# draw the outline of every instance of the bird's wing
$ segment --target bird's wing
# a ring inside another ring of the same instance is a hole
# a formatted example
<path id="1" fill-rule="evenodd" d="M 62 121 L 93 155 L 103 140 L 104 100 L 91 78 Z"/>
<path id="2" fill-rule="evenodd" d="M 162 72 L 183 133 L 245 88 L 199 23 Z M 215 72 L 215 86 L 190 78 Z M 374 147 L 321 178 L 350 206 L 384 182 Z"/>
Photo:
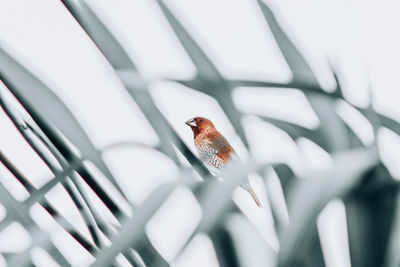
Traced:
<path id="1" fill-rule="evenodd" d="M 209 140 L 211 140 L 210 145 L 215 151 L 218 158 L 220 158 L 225 165 L 226 165 L 231 161 L 233 156 L 236 154 L 233 148 L 232 147 L 225 138 L 225 137 L 218 133 L 217 134 L 210 137 L 209 136 Z"/>
<path id="2" fill-rule="evenodd" d="M 219 176 L 223 174 L 221 173 L 226 169 L 238 164 L 243 166 L 243 163 L 238 155 L 230 145 L 226 139 L 221 135 L 219 135 L 212 143 L 212 147 L 217 151 L 216 155 L 222 162 L 222 163 L 219 169 Z M 247 178 L 240 183 L 240 186 L 244 189 L 250 192 L 249 189 L 251 188 L 250 186 L 249 179 Z"/>

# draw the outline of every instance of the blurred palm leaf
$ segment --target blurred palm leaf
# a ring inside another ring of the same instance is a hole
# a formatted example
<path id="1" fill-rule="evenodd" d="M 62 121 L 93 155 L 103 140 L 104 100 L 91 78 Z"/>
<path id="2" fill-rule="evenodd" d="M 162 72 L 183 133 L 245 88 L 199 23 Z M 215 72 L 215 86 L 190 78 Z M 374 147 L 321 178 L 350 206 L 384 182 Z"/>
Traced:
<path id="1" fill-rule="evenodd" d="M 288 203 L 289 213 L 291 220 L 290 225 L 287 230 L 283 232 L 281 239 L 281 245 L 278 266 L 293 266 L 296 264 L 301 264 L 306 267 L 308 265 L 299 261 L 298 259 L 311 258 L 316 254 L 308 255 L 308 251 L 312 251 L 312 245 L 314 244 L 316 236 L 316 221 L 317 217 L 326 204 L 332 199 L 344 197 L 353 187 L 361 182 L 364 174 L 379 163 L 375 148 L 368 148 L 370 149 L 355 150 L 334 155 L 332 167 L 328 170 L 321 172 L 305 174 L 302 180 L 297 181 L 298 185 L 294 185 L 288 196 Z M 354 164 L 348 165 L 350 159 Z"/>
<path id="2" fill-rule="evenodd" d="M 48 87 L 8 54 L 7 52 L 0 48 L 0 71 L 1 75 L 0 78 L 4 83 L 28 111 L 31 115 L 35 114 L 48 121 L 63 133 L 75 146 L 79 148 L 83 157 L 93 162 L 122 193 L 115 179 L 102 159 L 100 155 L 74 116 L 64 104 Z"/>
<path id="3" fill-rule="evenodd" d="M 332 67 L 332 74 L 336 82 L 336 90 L 331 93 L 322 89 L 315 74 L 305 58 L 283 29 L 269 6 L 261 0 L 256 1 L 281 52 L 293 75 L 292 80 L 286 83 L 249 80 L 229 80 L 224 77 L 189 32 L 162 0 L 155 0 L 167 22 L 198 71 L 192 80 L 169 79 L 213 97 L 219 104 L 246 147 L 248 143 L 242 122 L 246 114 L 239 111 L 233 101 L 232 92 L 238 86 L 256 87 L 261 90 L 294 88 L 304 93 L 319 120 L 319 125 L 313 130 L 291 122 L 255 114 L 258 118 L 283 130 L 294 140 L 305 137 L 330 154 L 331 166 L 319 171 L 300 170 L 284 162 L 272 164 L 267 160 L 256 162 L 251 154 L 247 163 L 229 168 L 223 175 L 230 178 L 218 183 L 199 159 L 193 154 L 156 104 L 148 90 L 149 82 L 145 80 L 119 41 L 84 0 L 63 0 L 62 2 L 111 65 L 127 91 L 150 123 L 160 142 L 154 148 L 173 160 L 182 175 L 175 183 L 163 184 L 154 189 L 138 207 L 128 202 L 133 217 L 127 216 L 82 161 L 91 161 L 123 193 L 101 156 L 75 117 L 59 97 L 29 70 L 0 47 L 0 79 L 27 111 L 21 115 L 0 95 L 0 105 L 28 143 L 55 175 L 39 189 L 32 185 L 29 175 L 25 176 L 0 151 L 0 161 L 30 194 L 25 201 L 16 201 L 4 185 L 0 182 L 0 200 L 8 213 L 0 223 L 0 232 L 14 222 L 18 222 L 33 236 L 33 244 L 21 253 L 2 253 L 11 266 L 31 265 L 30 252 L 35 245 L 41 247 L 61 266 L 70 266 L 70 261 L 55 247 L 46 230 L 39 228 L 30 216 L 29 208 L 38 202 L 52 215 L 55 221 L 81 245 L 93 255 L 93 266 L 118 266 L 117 257 L 121 257 L 134 266 L 170 266 L 175 260 L 167 260 L 146 232 L 146 226 L 177 186 L 184 186 L 190 189 L 201 209 L 201 219 L 179 249 L 176 257 L 180 258 L 194 237 L 203 234 L 209 236 L 220 266 L 261 266 L 267 261 L 273 266 L 323 266 L 327 260 L 322 251 L 317 229 L 317 218 L 330 200 L 340 198 L 345 204 L 352 266 L 398 266 L 399 258 L 396 254 L 399 243 L 395 236 L 399 231 L 398 216 L 398 183 L 382 163 L 378 152 L 380 143 L 375 140 L 379 129 L 385 127 L 400 135 L 400 123 L 376 112 L 372 104 L 366 108 L 355 107 L 346 101 L 337 69 Z M 274 251 L 259 228 L 254 225 L 232 201 L 232 193 L 241 181 L 254 172 L 266 179 L 271 179 L 265 173 L 272 168 L 279 178 L 280 184 L 266 190 L 269 204 L 257 212 L 272 214 L 279 242 L 279 250 Z M 86 238 L 51 205 L 46 201 L 46 194 L 59 183 L 65 188 L 80 212 L 94 242 Z M 374 129 L 375 139 L 372 145 L 367 147 L 349 125 L 337 115 L 336 106 L 337 101 L 344 101 L 359 111 Z M 117 219 L 118 225 L 111 224 L 102 215 L 81 183 L 82 178 Z M 270 192 L 282 190 L 289 214 L 289 224 L 279 216 L 287 210 L 276 203 Z M 205 181 L 200 183 L 192 173 L 187 171 L 175 146 Z M 236 217 L 244 228 L 231 227 Z M 242 229 L 251 236 L 243 237 Z"/>

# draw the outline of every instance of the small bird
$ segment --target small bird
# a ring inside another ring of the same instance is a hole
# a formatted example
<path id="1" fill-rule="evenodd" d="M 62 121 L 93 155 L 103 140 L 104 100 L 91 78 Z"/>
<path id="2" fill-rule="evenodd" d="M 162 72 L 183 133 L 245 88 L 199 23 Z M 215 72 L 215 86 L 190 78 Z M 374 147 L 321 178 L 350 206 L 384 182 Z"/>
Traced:
<path id="1" fill-rule="evenodd" d="M 232 147 L 225 138 L 214 126 L 210 120 L 202 117 L 195 117 L 184 122 L 192 129 L 194 136 L 194 143 L 200 159 L 209 169 L 214 175 L 219 176 L 228 165 L 237 155 Z M 252 197 L 258 206 L 262 205 L 250 184 L 248 179 L 240 186 L 244 189 L 249 192 Z"/>

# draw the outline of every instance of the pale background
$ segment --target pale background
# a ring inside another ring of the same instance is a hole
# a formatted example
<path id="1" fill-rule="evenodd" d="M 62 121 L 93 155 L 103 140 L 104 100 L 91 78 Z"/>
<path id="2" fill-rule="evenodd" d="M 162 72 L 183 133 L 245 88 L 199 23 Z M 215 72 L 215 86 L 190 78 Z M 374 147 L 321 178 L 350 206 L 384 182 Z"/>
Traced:
<path id="1" fill-rule="evenodd" d="M 129 97 L 106 61 L 59 0 L 0 0 L 0 44 L 44 81 L 65 101 L 99 149 L 117 141 L 137 141 L 152 145 L 157 144 L 157 138 L 136 105 Z M 286 30 L 309 61 L 323 87 L 329 90 L 334 86 L 327 62 L 339 67 L 345 87 L 345 97 L 354 104 L 364 106 L 370 102 L 369 89 L 371 84 L 374 107 L 380 112 L 400 120 L 399 91 L 400 61 L 399 0 L 344 0 L 270 0 L 269 4 Z M 89 0 L 89 4 L 118 37 L 144 77 L 151 81 L 151 92 L 160 108 L 186 143 L 193 149 L 192 133 L 184 123 L 188 118 L 198 115 L 210 118 L 244 158 L 247 153 L 223 112 L 212 98 L 174 83 L 162 81 L 163 78 L 190 78 L 196 71 L 154 1 L 148 0 Z M 254 0 L 167 0 L 167 4 L 196 39 L 223 75 L 229 78 L 241 78 L 288 82 L 291 74 Z M 148 193 L 161 183 L 176 179 L 177 172 L 170 161 L 157 153 L 130 148 L 123 148 L 105 153 L 105 159 L 134 204 L 140 204 Z M 172 260 L 176 252 L 200 220 L 201 210 L 190 191 L 179 187 L 146 228 L 151 240 L 167 260 Z M 243 111 L 282 118 L 310 127 L 318 125 L 318 120 L 301 93 L 291 90 L 258 90 L 239 87 L 234 94 L 235 103 Z M 254 156 L 262 160 L 285 161 L 299 166 L 294 143 L 281 131 L 250 116 L 243 121 Z M 344 207 L 339 200 L 332 202 L 319 218 L 319 231 L 322 237 L 324 256 L 329 267 L 349 266 Z M 35 186 L 41 186 L 48 178 L 50 173 L 24 142 L 4 113 L 0 110 L 0 148 L 31 180 Z M 92 261 L 91 256 L 58 227 L 39 206 L 34 206 L 31 212 L 37 223 L 51 233 L 55 243 L 76 266 L 85 266 Z M 275 250 L 279 246 L 273 231 L 273 223 L 268 209 L 257 209 L 243 191 L 238 190 L 234 195 L 235 200 Z M 172 266 L 218 266 L 210 241 L 207 236 L 197 236 L 183 256 Z M 21 251 L 29 242 L 29 236 L 17 223 L 0 233 L 0 252 Z M 398 176 L 400 141 L 391 133 L 385 130 L 380 136 L 383 157 L 393 173 Z M 47 196 L 71 222 L 89 236 L 66 193 L 59 187 Z M 298 143 L 307 155 L 306 167 L 321 168 L 329 164 L 329 157 L 310 143 L 300 139 Z M 0 179 L 20 201 L 25 199 L 28 193 L 0 166 Z M 364 141 L 370 142 L 374 133 L 362 120 L 355 119 Z M 262 201 L 268 205 L 261 178 L 252 176 L 252 182 Z M 32 255 L 37 264 L 48 267 L 43 251 L 38 250 Z M 338 113 L 354 119 L 355 115 L 344 105 L 338 105 Z M 4 216 L 4 210 L 0 205 L 0 217 Z M 0 265 L 5 261 L 0 257 Z"/>

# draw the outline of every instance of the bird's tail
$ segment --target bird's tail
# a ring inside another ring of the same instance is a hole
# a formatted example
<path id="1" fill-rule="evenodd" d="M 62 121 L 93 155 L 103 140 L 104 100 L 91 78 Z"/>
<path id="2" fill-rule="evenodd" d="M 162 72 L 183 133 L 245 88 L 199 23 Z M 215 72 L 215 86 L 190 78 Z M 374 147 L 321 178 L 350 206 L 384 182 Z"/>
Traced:
<path id="1" fill-rule="evenodd" d="M 261 204 L 256 194 L 251 186 L 249 186 L 247 190 L 250 194 L 254 200 L 258 207 L 261 207 Z"/>

